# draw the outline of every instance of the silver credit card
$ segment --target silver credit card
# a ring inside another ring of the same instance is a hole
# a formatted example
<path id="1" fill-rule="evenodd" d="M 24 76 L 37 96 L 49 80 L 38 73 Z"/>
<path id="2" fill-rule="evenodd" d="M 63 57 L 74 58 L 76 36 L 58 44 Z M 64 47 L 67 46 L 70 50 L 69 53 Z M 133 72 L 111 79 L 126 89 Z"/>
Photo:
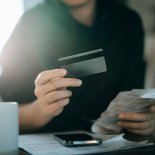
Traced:
<path id="1" fill-rule="evenodd" d="M 58 59 L 58 60 L 60 64 L 61 68 L 65 68 L 68 72 L 68 76 L 71 77 L 76 77 L 78 78 L 83 77 L 100 73 L 108 71 L 107 70 L 107 69 L 104 56 L 103 55 L 103 51 L 102 49 L 98 49 L 96 50 L 95 50 L 87 52 L 74 55 Z"/>

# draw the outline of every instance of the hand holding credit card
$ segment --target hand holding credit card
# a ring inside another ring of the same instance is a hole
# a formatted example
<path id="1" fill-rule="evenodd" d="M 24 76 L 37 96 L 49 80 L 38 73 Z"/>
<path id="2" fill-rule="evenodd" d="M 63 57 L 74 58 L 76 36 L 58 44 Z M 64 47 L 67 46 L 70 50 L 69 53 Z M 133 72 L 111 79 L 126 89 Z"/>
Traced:
<path id="1" fill-rule="evenodd" d="M 58 59 L 59 62 L 61 67 L 67 70 L 69 74 L 69 76 L 78 78 L 83 77 L 100 73 L 108 71 L 107 70 L 104 56 L 103 55 L 103 51 L 102 49 L 98 49 L 96 50 L 95 50 L 87 52 L 74 55 Z"/>

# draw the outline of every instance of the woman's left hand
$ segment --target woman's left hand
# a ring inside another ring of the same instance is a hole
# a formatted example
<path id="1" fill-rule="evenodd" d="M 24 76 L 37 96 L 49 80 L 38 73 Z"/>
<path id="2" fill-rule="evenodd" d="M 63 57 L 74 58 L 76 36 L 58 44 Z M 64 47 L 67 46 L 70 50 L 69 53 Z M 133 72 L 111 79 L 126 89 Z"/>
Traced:
<path id="1" fill-rule="evenodd" d="M 125 112 L 119 114 L 118 116 L 120 121 L 118 123 L 119 126 L 125 129 L 130 132 L 142 135 L 155 135 L 155 105 L 151 106 L 149 111 L 144 113 L 131 113 L 127 112 L 123 113 Z"/>

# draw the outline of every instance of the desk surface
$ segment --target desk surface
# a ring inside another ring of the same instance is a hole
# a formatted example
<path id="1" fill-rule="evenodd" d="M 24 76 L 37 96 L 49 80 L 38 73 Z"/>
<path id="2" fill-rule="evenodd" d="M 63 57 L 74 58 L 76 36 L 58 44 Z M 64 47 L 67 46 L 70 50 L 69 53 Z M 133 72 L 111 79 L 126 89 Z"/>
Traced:
<path id="1" fill-rule="evenodd" d="M 154 155 L 155 153 L 155 145 L 151 145 L 151 146 L 140 147 L 135 149 L 130 149 L 115 151 L 100 153 L 95 153 L 95 155 L 127 155 Z M 50 139 L 50 144 L 49 146 L 48 144 L 48 148 L 42 148 L 45 149 L 49 149 L 49 147 L 51 148 L 49 152 L 51 151 L 51 152 L 56 150 L 55 143 L 51 143 L 53 141 L 51 135 L 51 133 L 47 134 L 39 134 L 39 136 L 41 139 L 38 139 L 38 135 L 35 134 L 35 137 L 34 135 L 30 135 L 30 139 L 29 139 L 26 134 L 26 141 L 31 142 L 30 145 L 28 142 L 28 146 L 29 144 L 31 149 L 32 142 L 35 138 L 36 137 L 37 137 L 37 141 L 42 142 L 42 138 L 45 140 L 46 138 Z M 128 133 L 122 137 L 126 138 L 124 139 L 130 140 L 136 142 L 134 145 L 136 145 L 138 141 L 142 141 L 147 139 L 148 140 L 155 143 L 155 139 L 153 137 L 149 137 L 139 136 L 134 134 L 130 134 Z M 30 155 L 29 153 L 21 149 L 19 150 L 19 155 Z M 110 141 L 111 148 L 115 144 L 118 146 L 120 146 L 116 144 L 119 142 L 117 141 L 115 143 L 111 143 Z M 92 152 L 92 153 L 96 151 L 93 149 L 95 148 L 91 147 L 90 151 L 86 153 Z M 39 149 L 37 146 L 37 152 L 39 151 L 41 154 L 42 150 L 38 150 Z M 78 149 L 82 151 L 83 148 L 78 148 Z M 56 147 L 61 150 L 60 151 L 61 152 L 62 151 L 60 147 Z M 101 152 L 99 150 L 95 152 Z M 119 141 L 120 144 L 120 140 L 123 138 L 119 139 Z M 75 151 L 77 151 L 76 148 Z M 63 150 L 64 152 L 64 147 Z M 59 150 L 56 151 L 58 151 L 59 153 Z M 35 145 L 36 146 L 36 142 Z M 24 148 L 23 146 L 22 148 Z M 36 147 L 34 148 L 36 149 Z M 28 148 L 27 150 L 29 150 Z M 39 144 L 40 146 L 40 143 Z"/>
<path id="2" fill-rule="evenodd" d="M 155 146 L 150 146 L 148 147 L 141 148 L 135 149 L 126 150 L 120 151 L 109 152 L 94 154 L 95 155 L 132 155 L 130 154 L 135 155 L 139 155 L 137 154 L 142 155 L 154 155 L 155 153 Z M 20 148 L 19 155 L 29 155 L 31 154 L 27 153 L 21 149 Z M 93 155 L 92 153 L 91 155 Z"/>

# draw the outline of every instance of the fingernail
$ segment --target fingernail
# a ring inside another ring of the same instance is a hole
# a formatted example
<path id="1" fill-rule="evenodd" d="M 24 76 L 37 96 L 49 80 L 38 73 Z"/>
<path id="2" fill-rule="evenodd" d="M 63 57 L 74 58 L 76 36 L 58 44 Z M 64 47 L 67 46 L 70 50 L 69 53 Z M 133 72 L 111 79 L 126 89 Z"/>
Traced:
<path id="1" fill-rule="evenodd" d="M 69 94 L 70 98 L 72 95 L 72 91 L 70 91 Z"/>
<path id="2" fill-rule="evenodd" d="M 124 114 L 119 114 L 118 117 L 120 118 L 124 118 Z"/>
<path id="3" fill-rule="evenodd" d="M 61 73 L 65 75 L 67 74 L 67 71 L 65 69 L 61 69 Z"/>
<path id="4" fill-rule="evenodd" d="M 82 81 L 80 80 L 77 81 L 79 86 L 83 85 L 82 84 Z"/>

